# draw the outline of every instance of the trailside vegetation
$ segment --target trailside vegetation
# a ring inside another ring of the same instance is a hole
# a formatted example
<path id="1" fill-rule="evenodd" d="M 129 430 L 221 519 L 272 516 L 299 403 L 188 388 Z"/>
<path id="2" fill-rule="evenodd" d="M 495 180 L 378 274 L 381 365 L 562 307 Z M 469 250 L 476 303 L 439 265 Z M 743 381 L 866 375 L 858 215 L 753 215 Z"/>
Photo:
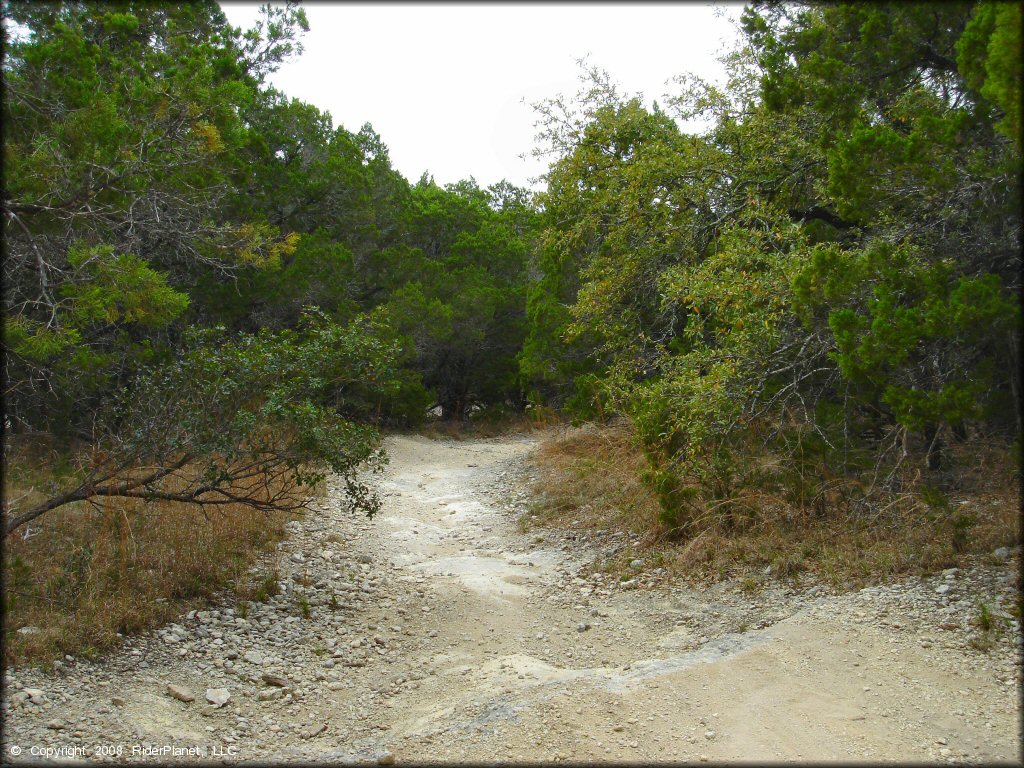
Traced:
<path id="1" fill-rule="evenodd" d="M 590 70 L 577 100 L 555 99 L 539 104 L 542 150 L 553 156 L 542 201 L 545 219 L 526 311 L 531 319 L 521 365 L 535 399 L 557 403 L 584 419 L 620 414 L 630 419 L 647 460 L 646 482 L 659 501 L 664 534 L 687 542 L 708 529 L 741 531 L 775 517 L 850 515 L 878 526 L 909 509 L 926 510 L 936 533 L 962 541 L 972 521 L 945 500 L 962 485 L 976 448 L 996 443 L 1017 457 L 1021 424 L 1020 335 L 1020 6 L 985 2 L 953 4 L 755 4 L 743 10 L 741 43 L 725 57 L 729 81 L 721 86 L 682 76 L 676 96 L 654 106 L 618 93 L 606 72 Z M 696 117 L 710 127 L 695 134 L 679 127 Z M 1004 471 L 1020 471 L 1016 457 Z"/>

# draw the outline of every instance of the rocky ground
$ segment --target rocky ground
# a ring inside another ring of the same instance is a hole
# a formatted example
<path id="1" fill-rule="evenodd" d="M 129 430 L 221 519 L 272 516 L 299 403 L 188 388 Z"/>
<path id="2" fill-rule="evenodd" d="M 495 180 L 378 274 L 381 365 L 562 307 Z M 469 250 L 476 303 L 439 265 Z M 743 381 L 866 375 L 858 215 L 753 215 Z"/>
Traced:
<path id="1" fill-rule="evenodd" d="M 387 441 L 392 465 L 376 482 L 386 498 L 383 512 L 372 521 L 349 515 L 334 484 L 316 512 L 289 524 L 290 536 L 280 547 L 275 596 L 245 606 L 225 600 L 142 637 L 126 640 L 123 649 L 95 662 L 68 657 L 54 672 L 22 669 L 5 673 L 2 758 L 11 762 L 76 759 L 128 762 L 289 761 L 342 763 L 556 761 L 882 760 L 960 762 L 1020 761 L 1020 625 L 1009 615 L 1016 593 L 1019 551 L 999 551 L 971 568 L 844 594 L 774 582 L 752 594 L 729 582 L 704 590 L 672 583 L 639 561 L 636 577 L 622 580 L 587 572 L 586 564 L 626 544 L 624 535 L 550 531 L 522 533 L 515 522 L 525 508 L 530 436 L 456 442 L 394 436 Z M 992 629 L 979 627 L 982 603 L 988 607 Z"/>

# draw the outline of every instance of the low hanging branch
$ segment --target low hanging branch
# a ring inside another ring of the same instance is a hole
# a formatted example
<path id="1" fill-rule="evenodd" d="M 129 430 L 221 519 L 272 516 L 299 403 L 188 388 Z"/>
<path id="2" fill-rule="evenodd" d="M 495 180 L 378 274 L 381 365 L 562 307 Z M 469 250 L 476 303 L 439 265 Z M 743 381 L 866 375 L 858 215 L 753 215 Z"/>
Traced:
<path id="1" fill-rule="evenodd" d="M 374 514 L 380 502 L 358 475 L 365 469 L 377 469 L 386 459 L 377 446 L 377 432 L 371 425 L 357 422 L 359 395 L 367 395 L 366 410 L 378 397 L 366 382 L 387 382 L 394 374 L 395 348 L 376 342 L 365 323 L 339 327 L 314 311 L 304 315 L 302 332 L 264 333 L 232 339 L 220 332 L 206 331 L 191 341 L 194 346 L 175 362 L 149 372 L 98 415 L 99 428 L 89 463 L 77 485 L 28 508 L 4 507 L 5 536 L 52 510 L 74 503 L 116 498 L 177 502 L 204 509 L 238 503 L 262 511 L 294 511 L 308 506 L 310 488 L 332 471 L 342 477 L 351 508 Z M 336 408 L 342 402 L 354 418 L 346 418 Z"/>
<path id="2" fill-rule="evenodd" d="M 200 463 L 193 455 L 185 455 L 168 466 L 153 470 L 141 476 L 118 481 L 117 477 L 131 473 L 130 469 L 104 473 L 102 479 L 92 478 L 67 491 L 12 516 L 10 510 L 5 510 L 5 535 L 50 511 L 73 503 L 108 498 L 140 499 L 146 501 L 158 500 L 197 505 L 201 508 L 237 504 L 248 506 L 260 511 L 293 511 L 307 507 L 309 496 L 301 491 L 303 485 L 289 468 L 287 457 L 279 455 L 259 457 L 250 463 L 220 468 L 220 479 L 205 482 L 195 476 L 195 466 Z"/>

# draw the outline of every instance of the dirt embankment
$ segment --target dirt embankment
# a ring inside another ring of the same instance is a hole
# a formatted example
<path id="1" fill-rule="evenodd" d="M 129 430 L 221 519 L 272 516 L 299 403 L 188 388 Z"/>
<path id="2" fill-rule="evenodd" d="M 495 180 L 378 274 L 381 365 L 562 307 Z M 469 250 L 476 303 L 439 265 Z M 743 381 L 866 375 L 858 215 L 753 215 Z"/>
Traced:
<path id="1" fill-rule="evenodd" d="M 516 526 L 533 439 L 524 437 L 455 442 L 396 436 L 387 442 L 392 464 L 378 482 L 387 499 L 379 519 L 355 519 L 343 510 L 334 487 L 315 513 L 293 523 L 280 553 L 279 594 L 244 607 L 227 602 L 137 639 L 97 663 L 70 658 L 54 672 L 8 672 L 5 689 L 3 756 L 12 761 L 32 759 L 31 748 L 80 749 L 75 756 L 127 761 L 195 762 L 194 752 L 218 760 L 369 762 L 438 761 L 616 761 L 781 760 L 1020 761 L 1020 627 L 992 633 L 991 647 L 979 648 L 973 622 L 982 602 L 998 607 L 1015 599 L 1016 552 L 1002 565 L 989 565 L 842 595 L 775 584 L 752 596 L 727 583 L 703 591 L 672 584 L 646 590 L 576 574 L 614 541 L 573 540 L 560 533 L 523 535 Z"/>

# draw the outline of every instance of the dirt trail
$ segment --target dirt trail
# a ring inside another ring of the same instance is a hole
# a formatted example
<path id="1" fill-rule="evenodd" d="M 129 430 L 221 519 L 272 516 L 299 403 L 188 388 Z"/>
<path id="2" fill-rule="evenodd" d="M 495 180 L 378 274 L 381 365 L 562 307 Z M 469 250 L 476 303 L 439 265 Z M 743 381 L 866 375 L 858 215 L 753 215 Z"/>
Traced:
<path id="1" fill-rule="evenodd" d="M 281 554 L 281 594 L 240 614 L 231 604 L 189 616 L 96 664 L 73 660 L 55 673 L 20 672 L 6 680 L 4 757 L 34 745 L 121 743 L 128 761 L 152 760 L 132 747 L 172 745 L 234 760 L 372 762 L 808 760 L 1019 761 L 1019 627 L 1004 634 L 984 653 L 969 646 L 969 619 L 978 599 L 1012 600 L 1016 560 L 845 595 L 773 586 L 751 597 L 726 584 L 704 591 L 673 585 L 637 590 L 576 574 L 606 543 L 521 533 L 516 524 L 529 452 L 536 440 L 525 437 L 456 442 L 389 437 L 390 467 L 376 482 L 386 496 L 383 513 L 373 521 L 355 520 L 329 496 L 320 513 L 295 524 Z M 205 702 L 203 693 L 222 686 L 233 698 L 221 709 Z M 190 687 L 197 701 L 184 703 L 166 695 L 167 683 Z M 264 674 L 284 678 L 268 685 Z"/>

